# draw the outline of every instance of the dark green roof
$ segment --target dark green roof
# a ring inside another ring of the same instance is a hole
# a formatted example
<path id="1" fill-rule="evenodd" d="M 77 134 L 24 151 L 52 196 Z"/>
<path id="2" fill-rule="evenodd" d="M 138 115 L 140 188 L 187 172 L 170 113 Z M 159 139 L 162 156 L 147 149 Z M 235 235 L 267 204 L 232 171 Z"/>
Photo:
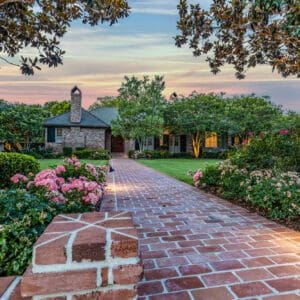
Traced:
<path id="1" fill-rule="evenodd" d="M 45 126 L 51 126 L 72 127 L 86 127 L 105 128 L 109 128 L 109 125 L 90 112 L 85 110 L 86 109 L 82 109 L 81 118 L 81 122 L 79 123 L 71 123 L 70 120 L 70 112 L 69 112 L 47 119 L 44 123 Z"/>
<path id="2" fill-rule="evenodd" d="M 117 108 L 113 107 L 100 107 L 91 111 L 91 113 L 99 119 L 104 121 L 104 122 L 110 126 L 111 126 L 112 121 L 118 118 L 118 112 Z"/>

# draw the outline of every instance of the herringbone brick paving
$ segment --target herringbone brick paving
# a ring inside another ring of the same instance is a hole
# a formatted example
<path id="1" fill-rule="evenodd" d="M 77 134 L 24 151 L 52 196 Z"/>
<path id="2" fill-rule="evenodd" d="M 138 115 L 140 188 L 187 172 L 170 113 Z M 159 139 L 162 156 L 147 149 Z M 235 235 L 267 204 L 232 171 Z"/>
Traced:
<path id="1" fill-rule="evenodd" d="M 289 300 L 300 299 L 300 233 L 277 224 L 245 209 L 213 196 L 203 193 L 197 189 L 148 168 L 132 160 L 124 159 L 112 159 L 115 171 L 109 175 L 108 181 L 107 194 L 103 202 L 102 210 L 132 211 L 134 217 L 134 221 L 139 231 L 140 249 L 145 270 L 143 281 L 138 285 L 139 300 L 157 300 L 183 300 L 187 299 L 220 300 L 238 299 Z"/>

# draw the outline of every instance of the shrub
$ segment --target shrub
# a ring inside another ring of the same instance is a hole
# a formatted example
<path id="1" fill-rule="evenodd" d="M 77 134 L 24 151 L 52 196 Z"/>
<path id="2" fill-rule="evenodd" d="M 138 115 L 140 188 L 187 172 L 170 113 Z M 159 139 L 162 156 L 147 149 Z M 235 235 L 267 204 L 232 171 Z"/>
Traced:
<path id="1" fill-rule="evenodd" d="M 104 149 L 83 149 L 81 150 L 77 150 L 73 152 L 73 156 L 74 155 L 80 159 L 87 159 L 104 160 L 109 160 L 110 158 L 110 156 L 108 150 Z"/>
<path id="2" fill-rule="evenodd" d="M 203 173 L 203 176 L 201 182 L 203 187 L 210 186 L 218 186 L 221 176 L 221 172 L 218 167 L 218 165 L 207 165 Z"/>
<path id="3" fill-rule="evenodd" d="M 72 147 L 63 147 L 63 155 L 66 157 L 70 157 L 72 155 L 73 151 Z"/>
<path id="4" fill-rule="evenodd" d="M 48 149 L 40 150 L 33 149 L 31 150 L 23 150 L 22 153 L 25 154 L 32 156 L 37 159 L 52 159 L 61 158 L 62 156 L 62 154 L 58 153 L 54 153 L 52 149 L 50 148 L 46 148 Z"/>
<path id="5" fill-rule="evenodd" d="M 293 171 L 300 172 L 300 138 L 298 134 L 294 133 L 290 133 L 287 131 L 280 131 L 279 133 L 273 134 L 267 134 L 261 137 L 256 138 L 248 145 L 238 151 L 230 157 L 232 163 L 242 168 L 246 168 L 251 171 L 254 170 L 275 168 L 284 171 Z"/>
<path id="6" fill-rule="evenodd" d="M 133 158 L 135 151 L 136 150 L 129 150 L 128 152 L 128 156 L 129 158 Z"/>
<path id="7" fill-rule="evenodd" d="M 202 153 L 202 158 L 211 159 L 223 159 L 227 158 L 227 155 L 229 151 L 230 150 L 217 148 L 215 149 L 204 149 Z"/>
<path id="8" fill-rule="evenodd" d="M 90 208 L 79 203 L 75 207 L 73 203 L 57 204 L 46 200 L 38 195 L 33 195 L 23 190 L 4 190 L 0 192 L 0 224 L 0 276 L 15 275 L 22 275 L 31 260 L 33 245 L 38 238 L 42 233 L 55 215 L 62 213 L 75 213 L 88 211 Z"/>
<path id="9" fill-rule="evenodd" d="M 17 153 L 7 153 L 3 152 L 5 153 L 0 153 L 0 188 L 7 187 L 11 185 L 10 178 L 17 173 L 25 174 L 26 175 L 30 173 L 37 173 L 39 170 L 39 164 L 35 158 L 31 156 L 23 154 Z"/>

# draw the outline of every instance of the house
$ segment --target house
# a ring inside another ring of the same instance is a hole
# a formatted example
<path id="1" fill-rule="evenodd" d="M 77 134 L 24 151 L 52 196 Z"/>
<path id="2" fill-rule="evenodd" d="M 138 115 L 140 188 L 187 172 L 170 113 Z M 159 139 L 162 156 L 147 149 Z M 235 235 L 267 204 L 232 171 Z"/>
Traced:
<path id="1" fill-rule="evenodd" d="M 126 140 L 119 136 L 113 136 L 111 132 L 111 123 L 118 115 L 117 109 L 108 107 L 98 108 L 92 111 L 88 111 L 82 108 L 82 93 L 79 88 L 75 86 L 71 91 L 71 110 L 65 113 L 48 119 L 44 122 L 45 130 L 45 147 L 53 149 L 56 152 L 62 152 L 64 147 L 81 148 L 98 148 L 107 149 L 111 152 L 127 152 L 135 147 L 134 141 Z"/>
<path id="2" fill-rule="evenodd" d="M 56 152 L 62 152 L 64 147 L 81 148 L 101 148 L 106 149 L 113 153 L 127 152 L 130 150 L 138 150 L 138 144 L 132 140 L 126 140 L 119 136 L 113 136 L 111 129 L 112 121 L 118 117 L 118 112 L 116 108 L 112 107 L 100 107 L 90 111 L 85 110 L 82 106 L 82 92 L 75 86 L 71 91 L 71 110 L 63 114 L 48 119 L 44 122 L 45 130 L 45 148 L 51 148 Z M 154 150 L 162 148 L 168 149 L 170 153 L 176 154 L 183 153 L 192 153 L 192 140 L 190 135 L 182 135 L 165 131 L 163 137 L 147 137 L 145 150 Z M 233 137 L 229 137 L 215 133 L 207 133 L 205 139 L 203 146 L 205 150 L 212 150 L 225 149 L 229 146 L 239 142 Z"/>

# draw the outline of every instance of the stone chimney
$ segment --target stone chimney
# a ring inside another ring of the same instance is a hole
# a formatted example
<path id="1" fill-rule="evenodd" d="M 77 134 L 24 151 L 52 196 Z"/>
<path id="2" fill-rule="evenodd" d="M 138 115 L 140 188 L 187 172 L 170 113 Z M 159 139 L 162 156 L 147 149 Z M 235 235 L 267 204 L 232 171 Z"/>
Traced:
<path id="1" fill-rule="evenodd" d="M 71 91 L 71 107 L 70 122 L 73 123 L 80 123 L 81 121 L 81 104 L 82 94 L 80 89 L 76 86 L 74 86 L 74 87 Z"/>

